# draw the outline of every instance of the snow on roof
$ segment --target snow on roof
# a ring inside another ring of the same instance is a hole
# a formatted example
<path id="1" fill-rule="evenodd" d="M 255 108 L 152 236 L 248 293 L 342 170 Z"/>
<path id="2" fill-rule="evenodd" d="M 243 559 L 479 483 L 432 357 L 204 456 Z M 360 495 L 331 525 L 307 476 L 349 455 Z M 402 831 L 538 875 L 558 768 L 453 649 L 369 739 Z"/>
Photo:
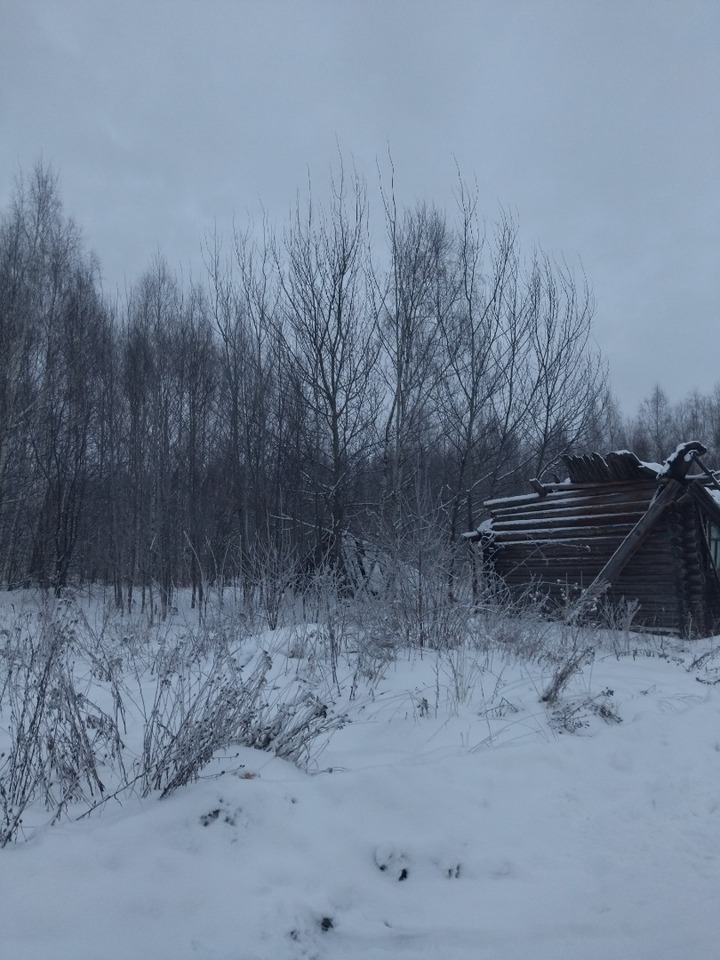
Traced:
<path id="1" fill-rule="evenodd" d="M 703 454 L 707 452 L 707 448 L 698 441 L 692 440 L 679 443 L 673 452 L 665 461 L 659 469 L 658 477 L 666 476 L 674 472 L 678 464 L 683 463 L 687 464 L 691 463 L 696 453 Z"/>

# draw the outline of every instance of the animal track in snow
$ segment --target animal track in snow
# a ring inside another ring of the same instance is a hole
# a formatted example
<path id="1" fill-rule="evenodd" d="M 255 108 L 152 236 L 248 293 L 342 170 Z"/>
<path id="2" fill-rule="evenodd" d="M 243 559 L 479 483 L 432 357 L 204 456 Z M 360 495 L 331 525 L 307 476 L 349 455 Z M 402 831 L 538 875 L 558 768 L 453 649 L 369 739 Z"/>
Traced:
<path id="1" fill-rule="evenodd" d="M 426 852 L 416 853 L 412 856 L 404 850 L 389 844 L 376 846 L 374 853 L 374 862 L 378 869 L 397 881 L 404 881 L 420 873 L 425 875 L 429 873 L 447 879 L 459 879 L 462 874 L 462 865 L 460 860 L 453 857 L 432 855 Z"/>

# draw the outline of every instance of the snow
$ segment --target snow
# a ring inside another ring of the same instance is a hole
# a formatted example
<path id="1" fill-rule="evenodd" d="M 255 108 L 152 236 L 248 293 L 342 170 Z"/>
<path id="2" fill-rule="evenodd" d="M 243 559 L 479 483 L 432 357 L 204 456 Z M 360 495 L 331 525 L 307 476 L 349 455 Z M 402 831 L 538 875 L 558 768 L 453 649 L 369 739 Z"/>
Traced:
<path id="1" fill-rule="evenodd" d="M 478 525 L 474 531 L 467 532 L 462 535 L 463 539 L 478 539 L 478 535 L 481 540 L 486 537 L 493 536 L 494 528 L 492 519 L 487 518 Z"/>
<path id="2" fill-rule="evenodd" d="M 672 474 L 677 463 L 683 461 L 686 463 L 692 463 L 696 454 L 704 455 L 708 450 L 701 442 L 694 440 L 682 442 L 678 444 L 673 452 L 657 470 L 658 478 Z M 655 467 L 659 465 L 651 465 Z"/>
<path id="3" fill-rule="evenodd" d="M 87 818 L 45 825 L 40 810 L 26 829 L 27 840 L 0 849 L 3 956 L 17 960 L 126 960 L 130 956 L 150 960 L 379 960 L 401 958 L 436 960 L 670 960 L 718 957 L 720 870 L 720 686 L 713 668 L 717 639 L 688 644 L 630 635 L 621 649 L 600 654 L 580 672 L 552 710 L 538 703 L 552 668 L 472 647 L 439 653 L 403 650 L 350 701 L 348 676 L 340 674 L 338 704 L 352 721 L 335 733 L 308 773 L 267 753 L 240 747 L 218 762 L 226 772 L 180 789 L 165 799 L 134 797 L 108 802 Z M 297 652 L 282 667 L 313 674 Z M 261 637 L 282 661 L 276 636 Z M 591 704 L 608 706 L 606 722 Z M 705 666 L 692 663 L 706 651 Z"/>

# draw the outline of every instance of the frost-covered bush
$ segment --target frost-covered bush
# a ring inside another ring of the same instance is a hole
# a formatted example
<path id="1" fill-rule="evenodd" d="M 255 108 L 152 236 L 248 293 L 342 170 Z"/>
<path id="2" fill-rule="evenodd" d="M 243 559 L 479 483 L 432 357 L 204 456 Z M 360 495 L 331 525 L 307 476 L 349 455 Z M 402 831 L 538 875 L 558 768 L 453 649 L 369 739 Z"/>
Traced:
<path id="1" fill-rule="evenodd" d="M 27 826 L 27 811 L 32 808 L 34 822 L 42 822 L 41 810 L 49 811 L 51 823 L 64 815 L 85 815 L 112 797 L 119 801 L 135 791 L 144 796 L 156 791 L 162 796 L 198 778 L 217 752 L 239 745 L 264 749 L 297 764 L 309 763 L 320 740 L 343 723 L 322 698 L 293 679 L 280 679 L 267 652 L 244 650 L 238 631 L 226 622 L 219 629 L 202 625 L 194 629 L 101 617 L 98 626 L 77 604 L 51 599 L 10 618 L 0 628 L 0 847 L 21 837 Z"/>
<path id="2" fill-rule="evenodd" d="M 14 840 L 22 828 L 24 814 L 29 805 L 39 800 L 56 820 L 71 803 L 83 800 L 94 803 L 105 791 L 103 766 L 115 762 L 122 770 L 122 743 L 116 721 L 82 691 L 75 673 L 77 650 L 75 620 L 62 605 L 42 608 L 37 616 L 22 616 L 5 635 L 2 662 L 3 674 L 0 703 L 4 740 L 0 758 L 0 847 Z"/>
<path id="3" fill-rule="evenodd" d="M 280 695 L 269 689 L 268 678 L 272 668 L 272 660 L 266 652 L 260 653 L 247 677 L 231 653 L 221 651 L 215 654 L 209 664 L 188 665 L 181 671 L 161 669 L 158 673 L 153 702 L 144 719 L 143 749 L 140 763 L 144 796 L 157 789 L 163 796 L 196 779 L 218 751 L 236 744 L 268 750 L 292 762 L 300 763 L 310 758 L 313 741 L 343 724 L 342 718 L 332 715 L 319 698 L 307 691 L 288 688 Z"/>

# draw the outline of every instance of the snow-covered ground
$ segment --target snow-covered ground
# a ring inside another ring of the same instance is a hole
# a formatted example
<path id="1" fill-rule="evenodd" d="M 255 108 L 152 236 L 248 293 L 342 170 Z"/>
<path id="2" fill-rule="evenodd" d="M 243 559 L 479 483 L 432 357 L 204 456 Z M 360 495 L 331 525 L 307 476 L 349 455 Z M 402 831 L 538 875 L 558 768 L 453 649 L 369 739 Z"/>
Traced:
<path id="1" fill-rule="evenodd" d="M 43 825 L 42 810 L 27 816 L 24 839 L 0 849 L 0 956 L 13 960 L 301 960 L 379 960 L 385 958 L 456 960 L 710 960 L 720 955 L 720 685 L 715 685 L 720 654 L 692 667 L 700 653 L 716 650 L 717 640 L 686 643 L 632 637 L 620 655 L 599 653 L 572 681 L 551 710 L 538 701 L 552 668 L 471 647 L 443 654 L 404 650 L 349 698 L 350 680 L 341 661 L 336 708 L 347 712 L 349 721 L 314 758 L 309 773 L 266 753 L 242 747 L 217 761 L 226 772 L 178 789 L 167 798 L 131 796 L 104 804 L 88 818 Z M 280 675 L 318 675 L 319 665 L 269 633 L 255 642 L 272 646 Z"/>

